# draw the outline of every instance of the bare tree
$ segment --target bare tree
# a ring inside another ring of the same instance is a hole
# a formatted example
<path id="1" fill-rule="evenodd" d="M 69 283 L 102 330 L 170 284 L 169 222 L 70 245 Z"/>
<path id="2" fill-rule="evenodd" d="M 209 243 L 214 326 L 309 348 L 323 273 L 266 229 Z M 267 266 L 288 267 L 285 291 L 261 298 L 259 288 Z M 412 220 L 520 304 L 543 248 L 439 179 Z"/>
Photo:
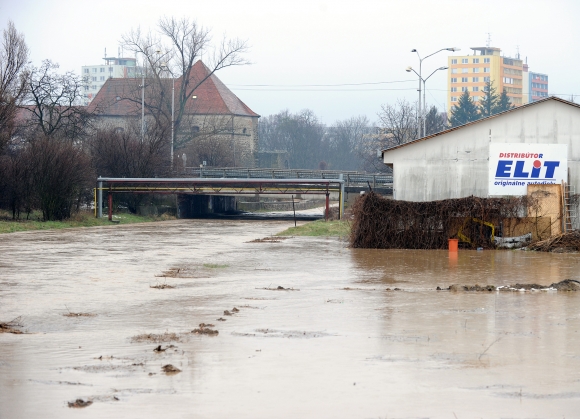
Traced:
<path id="1" fill-rule="evenodd" d="M 193 96 L 196 89 L 215 72 L 228 67 L 249 64 L 243 56 L 248 49 L 247 42 L 237 39 L 224 39 L 216 46 L 212 44 L 209 30 L 197 24 L 197 22 L 188 18 L 177 19 L 164 17 L 159 20 L 157 33 L 151 32 L 145 33 L 139 28 L 130 31 L 121 37 L 123 46 L 136 54 L 141 53 L 145 61 L 143 65 L 147 73 L 147 78 L 150 83 L 156 84 L 159 91 L 156 101 L 148 101 L 145 105 L 149 113 L 159 119 L 164 118 L 169 122 L 172 102 L 171 93 L 171 83 L 167 78 L 167 72 L 174 78 L 182 77 L 182 83 L 176 84 L 174 127 L 176 132 L 179 128 L 185 113 L 187 100 Z M 206 76 L 200 80 L 191 80 L 192 66 L 203 56 L 209 71 Z M 140 102 L 140 97 L 135 97 L 131 99 Z"/>
<path id="2" fill-rule="evenodd" d="M 362 164 L 361 156 L 356 152 L 360 145 L 371 131 L 369 120 L 364 116 L 358 116 L 345 120 L 336 122 L 333 127 L 329 127 L 327 134 L 328 148 L 328 161 L 332 169 L 343 170 L 357 170 L 361 168 Z"/>
<path id="3" fill-rule="evenodd" d="M 78 211 L 82 202 L 90 200 L 92 196 L 91 189 L 94 179 L 89 157 L 81 147 L 63 139 L 57 139 L 39 134 L 36 138 L 30 139 L 22 155 L 23 160 L 28 164 L 33 195 L 38 206 L 43 211 L 43 220 L 62 220 L 70 217 L 72 213 Z"/>
<path id="4" fill-rule="evenodd" d="M 27 100 L 29 105 L 25 107 L 29 112 L 29 127 L 40 132 L 46 137 L 57 136 L 76 141 L 86 134 L 91 118 L 85 107 L 80 106 L 80 99 L 82 95 L 82 79 L 72 72 L 61 74 L 57 73 L 59 65 L 46 59 L 39 68 L 32 68 L 27 81 Z"/>
<path id="5" fill-rule="evenodd" d="M 168 165 L 169 157 L 169 145 L 166 140 L 167 136 L 166 126 L 154 126 L 147 130 L 145 136 L 142 140 L 139 126 L 136 121 L 132 121 L 123 129 L 111 127 L 106 127 L 96 130 L 91 137 L 89 142 L 93 164 L 99 176 L 122 177 L 153 177 L 162 175 L 163 168 Z"/>
<path id="6" fill-rule="evenodd" d="M 325 139 L 326 129 L 325 125 L 319 122 L 318 119 L 311 110 L 304 110 L 297 114 L 291 114 L 287 111 L 266 118 L 259 123 L 265 125 L 260 131 L 261 150 L 270 151 L 287 151 L 289 155 L 289 164 L 291 168 L 312 169 L 317 169 L 327 156 L 325 148 Z"/>
<path id="7" fill-rule="evenodd" d="M 3 30 L 2 46 L 0 50 L 0 154 L 14 132 L 16 114 L 25 92 L 26 86 L 26 75 L 25 66 L 27 65 L 29 52 L 23 34 L 18 33 L 12 21 L 8 21 L 8 29 Z"/>
<path id="8" fill-rule="evenodd" d="M 380 121 L 381 127 L 385 136 L 386 148 L 406 143 L 416 139 L 418 135 L 417 114 L 416 107 L 405 100 L 398 100 L 395 105 L 382 105 L 381 110 L 378 114 Z"/>

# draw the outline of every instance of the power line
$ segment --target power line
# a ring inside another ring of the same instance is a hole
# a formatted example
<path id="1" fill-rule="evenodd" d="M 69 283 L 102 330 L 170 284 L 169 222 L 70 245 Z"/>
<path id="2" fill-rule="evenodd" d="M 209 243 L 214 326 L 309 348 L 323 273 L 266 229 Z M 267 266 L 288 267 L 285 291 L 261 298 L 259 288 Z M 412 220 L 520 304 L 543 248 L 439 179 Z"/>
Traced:
<path id="1" fill-rule="evenodd" d="M 397 83 L 416 82 L 416 80 L 411 79 L 409 80 L 403 80 L 387 81 L 373 82 L 353 83 L 331 84 L 303 84 L 291 85 L 285 84 L 281 85 L 269 84 L 232 84 L 228 86 L 232 87 L 238 86 L 243 87 L 333 87 L 350 86 L 371 85 L 388 84 Z"/>

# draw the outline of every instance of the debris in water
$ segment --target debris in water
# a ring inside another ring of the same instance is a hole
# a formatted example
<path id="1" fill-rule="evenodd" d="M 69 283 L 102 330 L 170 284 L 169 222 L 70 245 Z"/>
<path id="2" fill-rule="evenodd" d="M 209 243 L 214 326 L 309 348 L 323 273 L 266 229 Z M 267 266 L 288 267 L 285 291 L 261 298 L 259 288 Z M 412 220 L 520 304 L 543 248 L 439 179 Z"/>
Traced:
<path id="1" fill-rule="evenodd" d="M 545 240 L 539 241 L 526 247 L 526 250 L 560 253 L 580 252 L 580 231 L 572 231 L 572 232 L 560 234 Z"/>
<path id="2" fill-rule="evenodd" d="M 154 286 L 150 286 L 150 288 L 159 289 L 172 289 L 176 287 L 168 284 L 163 283 L 165 284 L 158 284 Z"/>
<path id="3" fill-rule="evenodd" d="M 8 322 L 2 323 L 4 322 L 0 322 L 0 333 L 22 334 L 23 332 L 17 329 L 14 328 L 19 327 L 23 327 L 21 323 L 20 325 L 21 316 L 19 316 L 14 319 Z"/>
<path id="4" fill-rule="evenodd" d="M 152 351 L 157 352 L 163 352 L 167 350 L 167 348 L 162 348 L 161 345 L 158 346 Z"/>
<path id="5" fill-rule="evenodd" d="M 162 366 L 162 370 L 167 374 L 176 374 L 182 371 L 170 364 L 169 364 Z"/>
<path id="6" fill-rule="evenodd" d="M 230 316 L 232 315 L 230 311 L 226 310 L 224 310 L 224 315 L 226 316 Z"/>
<path id="7" fill-rule="evenodd" d="M 290 238 L 288 237 L 282 237 L 280 236 L 274 237 L 270 236 L 272 237 L 267 237 L 260 239 L 256 239 L 246 242 L 249 243 L 277 243 L 282 242 L 280 241 Z"/>
<path id="8" fill-rule="evenodd" d="M 461 291 L 495 291 L 496 287 L 493 285 L 487 285 L 481 286 L 477 284 L 472 286 L 470 285 L 464 285 L 454 284 L 450 286 L 449 286 L 448 290 L 456 292 Z"/>
<path id="9" fill-rule="evenodd" d="M 513 285 L 500 286 L 488 285 L 481 286 L 477 284 L 475 285 L 466 285 L 454 284 L 444 289 L 438 286 L 435 290 L 447 290 L 456 292 L 461 291 L 485 291 L 489 292 L 494 291 L 567 291 L 580 291 L 580 281 L 568 279 L 546 286 L 532 283 L 524 284 L 517 283 Z"/>
<path id="10" fill-rule="evenodd" d="M 132 337 L 131 340 L 133 342 L 143 342 L 164 343 L 174 341 L 181 341 L 182 337 L 179 334 L 166 332 L 162 334 L 143 334 Z"/>
<path id="11" fill-rule="evenodd" d="M 90 406 L 93 402 L 90 400 L 85 401 L 81 399 L 77 399 L 76 401 L 72 402 L 68 402 L 68 407 L 71 408 L 82 408 Z"/>
<path id="12" fill-rule="evenodd" d="M 228 320 L 221 317 L 216 320 L 218 321 L 225 321 Z"/>
<path id="13" fill-rule="evenodd" d="M 239 308 L 238 310 L 235 306 L 232 310 L 232 312 L 236 312 L 235 313 L 239 312 Z"/>
<path id="14" fill-rule="evenodd" d="M 289 288 L 285 288 L 281 286 L 280 286 L 273 288 L 271 287 L 255 288 L 256 289 L 268 290 L 273 291 L 300 291 L 299 289 Z"/>
<path id="15" fill-rule="evenodd" d="M 210 328 L 215 327 L 213 324 L 209 324 L 201 323 L 200 325 L 199 323 L 199 328 L 193 330 L 192 333 L 199 334 L 214 336 L 219 334 L 219 332 Z"/>

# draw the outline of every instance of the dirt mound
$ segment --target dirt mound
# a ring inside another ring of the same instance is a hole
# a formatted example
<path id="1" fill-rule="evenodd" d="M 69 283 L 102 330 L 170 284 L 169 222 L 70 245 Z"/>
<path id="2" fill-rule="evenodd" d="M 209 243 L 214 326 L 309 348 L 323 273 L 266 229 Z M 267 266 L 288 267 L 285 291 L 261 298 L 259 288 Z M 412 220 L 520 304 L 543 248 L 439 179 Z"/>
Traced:
<path id="1" fill-rule="evenodd" d="M 580 252 L 580 231 L 573 231 L 571 232 L 558 235 L 545 240 L 539 241 L 528 246 L 527 250 L 541 251 L 548 252 L 561 253 Z"/>

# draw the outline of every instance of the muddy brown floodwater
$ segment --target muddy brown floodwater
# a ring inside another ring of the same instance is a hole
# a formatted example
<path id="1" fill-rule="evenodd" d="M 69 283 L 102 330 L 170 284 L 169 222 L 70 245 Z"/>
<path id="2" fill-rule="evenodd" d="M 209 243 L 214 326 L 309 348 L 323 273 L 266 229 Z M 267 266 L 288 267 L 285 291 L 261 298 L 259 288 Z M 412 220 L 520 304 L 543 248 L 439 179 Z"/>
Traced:
<path id="1" fill-rule="evenodd" d="M 462 251 L 453 259 L 444 251 L 358 250 L 337 239 L 297 237 L 278 241 L 256 241 L 291 226 L 289 222 L 179 220 L 162 223 L 8 234 L 0 236 L 0 323 L 19 317 L 22 334 L 0 333 L 0 418 L 365 418 L 580 417 L 580 292 L 461 292 L 435 291 L 436 286 L 532 283 L 546 285 L 566 279 L 580 279 L 580 257 L 576 254 L 556 254 L 515 251 Z"/>

